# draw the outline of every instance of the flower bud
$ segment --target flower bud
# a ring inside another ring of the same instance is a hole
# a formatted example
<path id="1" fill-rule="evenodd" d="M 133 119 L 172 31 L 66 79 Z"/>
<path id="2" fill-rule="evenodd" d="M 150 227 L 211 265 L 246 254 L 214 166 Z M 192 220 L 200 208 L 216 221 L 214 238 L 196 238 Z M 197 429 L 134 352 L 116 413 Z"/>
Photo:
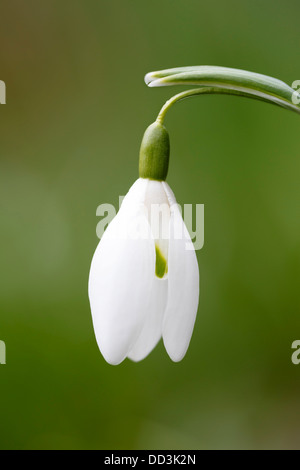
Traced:
<path id="1" fill-rule="evenodd" d="M 139 177 L 162 181 L 166 180 L 169 162 L 170 144 L 168 132 L 164 126 L 158 122 L 153 122 L 146 130 L 142 140 L 139 159 Z"/>

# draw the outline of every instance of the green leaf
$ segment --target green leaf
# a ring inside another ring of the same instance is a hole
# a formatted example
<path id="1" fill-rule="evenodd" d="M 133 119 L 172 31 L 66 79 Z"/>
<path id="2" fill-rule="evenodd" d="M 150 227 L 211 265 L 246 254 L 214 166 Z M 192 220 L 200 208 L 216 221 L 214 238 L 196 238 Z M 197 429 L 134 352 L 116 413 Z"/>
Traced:
<path id="1" fill-rule="evenodd" d="M 297 101 L 300 101 L 300 94 L 294 89 L 282 81 L 268 76 L 243 70 L 223 67 L 211 66 L 192 66 L 169 69 L 148 73 L 145 77 L 145 81 L 148 86 L 153 87 L 183 85 L 200 85 L 202 91 L 197 92 L 193 90 L 194 93 L 182 98 L 197 94 L 210 93 L 215 93 L 230 94 L 257 99 L 275 104 L 294 111 L 300 114 L 300 106 L 297 105 Z"/>

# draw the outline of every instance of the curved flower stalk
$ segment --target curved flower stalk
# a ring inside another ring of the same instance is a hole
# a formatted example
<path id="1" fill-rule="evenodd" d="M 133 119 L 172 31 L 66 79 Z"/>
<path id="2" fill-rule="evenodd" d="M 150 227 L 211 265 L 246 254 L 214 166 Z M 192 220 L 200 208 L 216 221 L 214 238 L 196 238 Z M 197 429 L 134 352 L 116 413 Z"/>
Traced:
<path id="1" fill-rule="evenodd" d="M 166 181 L 169 162 L 169 137 L 163 123 L 167 111 L 177 102 L 188 97 L 213 93 L 230 94 L 263 100 L 300 113 L 300 94 L 280 80 L 246 71 L 221 67 L 197 66 L 163 70 L 146 74 L 145 81 L 150 87 L 199 84 L 198 88 L 179 93 L 166 102 L 154 123 L 147 128 L 142 141 L 139 164 L 139 178 L 133 185 L 124 199 L 119 212 L 106 230 L 95 252 L 91 266 L 89 280 L 89 296 L 95 333 L 98 345 L 107 362 L 115 365 L 121 363 L 126 357 L 139 362 L 148 355 L 162 337 L 166 349 L 171 359 L 176 362 L 181 360 L 187 351 L 193 330 L 199 302 L 199 272 L 196 254 L 173 193 Z"/>

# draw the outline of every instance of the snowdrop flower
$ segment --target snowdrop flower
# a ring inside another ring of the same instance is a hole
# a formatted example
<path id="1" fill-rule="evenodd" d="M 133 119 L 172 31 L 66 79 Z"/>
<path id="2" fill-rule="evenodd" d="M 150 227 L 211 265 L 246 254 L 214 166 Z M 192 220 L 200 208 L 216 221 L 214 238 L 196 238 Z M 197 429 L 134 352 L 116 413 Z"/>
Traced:
<path id="1" fill-rule="evenodd" d="M 169 136 L 163 124 L 166 113 L 176 103 L 184 99 L 205 94 L 231 94 L 266 101 L 299 113 L 299 93 L 281 80 L 248 71 L 216 66 L 191 66 L 162 70 L 148 73 L 145 78 L 146 84 L 151 87 L 163 86 L 192 85 L 197 87 L 177 94 L 168 100 L 161 109 L 155 122 L 146 130 L 142 143 L 140 155 L 139 179 L 133 185 L 124 200 L 119 212 L 106 230 L 95 252 L 91 266 L 89 281 L 89 295 L 96 339 L 104 358 L 111 364 L 119 364 L 127 357 L 135 361 L 141 360 L 147 356 L 162 337 L 167 351 L 173 361 L 180 361 L 185 355 L 192 333 L 198 306 L 199 292 L 199 274 L 196 254 L 173 193 L 166 182 L 169 159 Z"/>
<path id="2" fill-rule="evenodd" d="M 183 358 L 189 345 L 197 312 L 199 296 L 199 272 L 196 254 L 173 193 L 165 180 L 168 168 L 169 150 L 169 141 L 166 129 L 160 123 L 154 123 L 147 129 L 142 143 L 140 157 L 140 177 L 133 185 L 125 197 L 118 213 L 104 233 L 95 252 L 91 266 L 89 280 L 89 296 L 95 333 L 98 345 L 107 362 L 114 365 L 119 364 L 127 357 L 134 361 L 139 361 L 145 358 L 162 338 L 166 349 L 171 359 L 176 362 Z"/>

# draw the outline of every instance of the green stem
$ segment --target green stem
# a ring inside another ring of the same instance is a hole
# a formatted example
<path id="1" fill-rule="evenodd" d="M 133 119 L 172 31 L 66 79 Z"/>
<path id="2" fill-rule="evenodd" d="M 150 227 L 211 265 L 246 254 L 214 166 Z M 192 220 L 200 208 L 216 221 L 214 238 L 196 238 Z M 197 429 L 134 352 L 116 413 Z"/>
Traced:
<path id="1" fill-rule="evenodd" d="M 180 93 L 174 96 L 166 102 L 160 111 L 157 117 L 156 122 L 163 124 L 165 116 L 168 110 L 177 102 L 186 98 L 188 98 L 196 95 L 201 93 L 202 88 L 197 88 L 199 89 L 194 89 L 183 92 Z"/>
<path id="2" fill-rule="evenodd" d="M 200 87 L 195 89 L 185 91 L 175 95 L 167 101 L 161 109 L 157 117 L 156 121 L 161 124 L 163 124 L 166 114 L 171 107 L 177 102 L 187 98 L 199 95 L 208 94 L 218 94 L 233 95 L 237 96 L 250 98 L 266 102 L 280 106 L 293 111 L 300 114 L 300 108 L 294 105 L 287 101 L 286 102 L 282 101 L 278 104 L 273 97 L 272 101 L 268 96 L 258 95 L 253 94 L 249 92 L 244 92 L 237 90 L 230 90 L 225 88 L 209 87 Z"/>

